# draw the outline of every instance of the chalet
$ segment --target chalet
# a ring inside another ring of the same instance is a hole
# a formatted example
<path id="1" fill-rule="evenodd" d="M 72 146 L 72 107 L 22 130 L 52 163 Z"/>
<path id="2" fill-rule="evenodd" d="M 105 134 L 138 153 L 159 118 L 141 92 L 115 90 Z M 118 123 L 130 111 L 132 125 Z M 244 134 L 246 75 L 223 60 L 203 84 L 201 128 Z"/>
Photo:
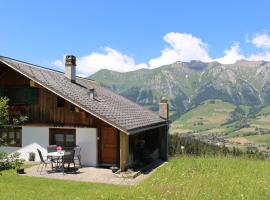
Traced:
<path id="1" fill-rule="evenodd" d="M 10 99 L 9 106 L 10 115 L 14 116 L 23 115 L 28 116 L 27 122 L 21 126 L 17 127 L 8 136 L 12 142 L 6 147 L 0 147 L 0 150 L 4 150 L 10 153 L 17 152 L 21 153 L 21 157 L 27 160 L 30 152 L 36 152 L 37 147 L 41 149 L 43 154 L 46 156 L 48 145 L 52 145 L 73 146 L 77 145 L 81 146 L 82 164 L 88 166 L 117 165 L 123 170 L 137 163 L 148 159 L 160 159 L 167 160 L 168 108 L 168 104 L 165 98 L 161 99 L 159 115 L 136 104 L 125 98 L 103 87 L 95 81 L 89 79 L 76 76 L 76 57 L 72 56 L 66 56 L 64 73 L 5 57 L 0 57 L 0 96 L 6 96 Z"/>

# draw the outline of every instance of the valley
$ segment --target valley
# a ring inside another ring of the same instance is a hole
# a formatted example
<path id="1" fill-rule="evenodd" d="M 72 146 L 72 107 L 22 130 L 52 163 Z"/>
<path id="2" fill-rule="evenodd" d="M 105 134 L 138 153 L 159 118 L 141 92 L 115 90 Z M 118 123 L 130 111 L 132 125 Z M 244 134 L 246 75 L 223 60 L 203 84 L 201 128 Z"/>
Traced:
<path id="1" fill-rule="evenodd" d="M 200 61 L 182 62 L 176 62 L 172 64 L 153 69 L 142 69 L 134 71 L 122 73 L 108 70 L 101 70 L 89 77 L 110 89 L 145 107 L 157 112 L 159 101 L 162 96 L 166 96 L 169 100 L 171 125 L 170 134 L 193 134 L 202 139 L 210 142 L 217 143 L 223 141 L 226 146 L 233 147 L 238 147 L 242 149 L 255 148 L 261 151 L 268 152 L 270 144 L 270 63 L 263 61 L 251 61 L 241 60 L 233 64 L 223 64 L 216 62 L 205 63 Z M 216 140 L 217 137 L 221 139 Z"/>
<path id="2" fill-rule="evenodd" d="M 264 107 L 255 115 L 251 114 L 252 110 L 252 107 L 243 105 L 237 106 L 230 103 L 215 99 L 216 100 L 207 100 L 195 108 L 182 115 L 179 119 L 174 121 L 171 125 L 170 132 L 172 134 L 192 134 L 201 140 L 202 140 L 219 145 L 225 145 L 229 147 L 237 147 L 246 150 L 251 148 L 256 149 L 265 153 L 270 153 L 269 149 L 270 145 L 270 111 L 269 106 Z M 241 116 L 237 116 L 239 111 Z"/>

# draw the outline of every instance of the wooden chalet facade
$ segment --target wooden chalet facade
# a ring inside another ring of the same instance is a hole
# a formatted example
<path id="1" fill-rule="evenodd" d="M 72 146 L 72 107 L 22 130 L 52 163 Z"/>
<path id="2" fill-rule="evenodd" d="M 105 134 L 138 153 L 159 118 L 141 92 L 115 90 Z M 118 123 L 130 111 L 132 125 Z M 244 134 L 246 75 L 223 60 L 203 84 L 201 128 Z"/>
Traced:
<path id="1" fill-rule="evenodd" d="M 73 56 L 67 56 L 65 73 L 58 72 L 19 61 L 4 57 L 0 57 L 0 96 L 6 96 L 10 99 L 9 108 L 10 115 L 15 116 L 24 115 L 29 117 L 25 124 L 19 127 L 9 135 L 11 142 L 8 147 L 0 147 L 0 150 L 5 150 L 11 153 L 18 151 L 24 159 L 28 159 L 29 152 L 36 152 L 36 148 L 41 148 L 44 155 L 46 155 L 46 147 L 49 145 L 73 146 L 78 145 L 82 147 L 82 156 L 83 164 L 91 166 L 110 165 L 118 165 L 122 171 L 140 162 L 150 162 L 156 159 L 160 159 L 167 160 L 168 105 L 166 100 L 161 101 L 161 107 L 160 116 L 104 88 L 94 81 L 87 79 L 76 77 L 76 58 Z"/>

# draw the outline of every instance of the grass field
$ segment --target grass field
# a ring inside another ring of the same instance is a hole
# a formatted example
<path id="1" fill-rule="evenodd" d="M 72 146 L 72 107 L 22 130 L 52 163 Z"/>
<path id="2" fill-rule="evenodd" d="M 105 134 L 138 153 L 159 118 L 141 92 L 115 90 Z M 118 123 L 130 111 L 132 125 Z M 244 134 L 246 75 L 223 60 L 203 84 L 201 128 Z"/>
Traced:
<path id="1" fill-rule="evenodd" d="M 270 106 L 267 106 L 262 109 L 255 118 L 249 118 L 248 116 L 251 106 L 238 105 L 244 111 L 249 127 L 243 128 L 239 128 L 236 126 L 237 122 L 232 122 L 228 124 L 224 124 L 230 117 L 231 112 L 237 107 L 230 103 L 224 102 L 220 100 L 214 100 L 214 104 L 212 100 L 208 100 L 188 112 L 184 114 L 177 120 L 172 124 L 171 129 L 171 133 L 185 133 L 190 132 L 202 134 L 215 134 L 224 135 L 228 138 L 235 137 L 244 137 L 250 135 L 254 135 L 258 134 L 257 137 L 260 137 L 260 129 L 264 129 L 264 131 L 270 130 Z M 261 139 L 264 140 L 264 138 Z"/>
<path id="2" fill-rule="evenodd" d="M 235 106 L 233 104 L 221 101 L 222 100 L 216 100 L 212 101 L 206 101 L 204 102 L 200 105 L 188 112 L 182 115 L 179 119 L 174 122 L 172 126 L 174 129 L 178 129 L 179 132 L 182 133 L 190 131 L 201 131 L 213 129 L 217 129 L 219 128 L 221 124 L 225 123 L 228 119 L 230 115 L 230 113 L 234 110 Z M 220 130 L 215 130 L 218 131 Z"/>
<path id="3" fill-rule="evenodd" d="M 26 177 L 17 176 L 13 171 L 5 171 L 0 178 L 0 198 L 5 200 L 14 199 L 26 200 L 53 199 L 77 200 L 84 199 L 192 199 L 196 199 L 200 200 L 209 199 L 270 199 L 270 161 L 249 160 L 238 158 L 228 158 L 220 157 L 216 158 L 208 157 L 181 157 L 183 158 L 172 159 L 170 162 L 159 168 L 147 179 L 142 183 L 136 186 L 118 186 L 102 184 L 86 183 Z"/>
<path id="4" fill-rule="evenodd" d="M 256 144 L 263 144 L 270 145 L 270 135 L 257 135 L 253 136 L 249 136 L 245 137 L 246 139 Z"/>

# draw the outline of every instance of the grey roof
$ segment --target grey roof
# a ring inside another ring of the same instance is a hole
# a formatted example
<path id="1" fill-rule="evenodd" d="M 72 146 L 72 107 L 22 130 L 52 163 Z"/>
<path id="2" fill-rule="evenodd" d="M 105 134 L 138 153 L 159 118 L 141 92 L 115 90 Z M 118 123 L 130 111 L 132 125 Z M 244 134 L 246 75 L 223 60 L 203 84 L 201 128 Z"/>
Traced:
<path id="1" fill-rule="evenodd" d="M 76 83 L 73 83 L 69 80 L 65 78 L 64 73 L 41 67 L 37 66 L 31 64 L 0 56 L 0 62 L 4 63 L 10 67 L 26 76 L 30 79 L 40 84 L 58 95 L 75 104 L 88 112 L 127 133 L 137 132 L 141 129 L 158 125 L 167 124 L 165 120 L 159 117 L 159 115 L 113 92 L 101 86 L 95 81 L 89 79 L 78 77 L 76 79 Z M 93 101 L 89 95 L 89 89 L 95 89 L 96 97 Z"/>

